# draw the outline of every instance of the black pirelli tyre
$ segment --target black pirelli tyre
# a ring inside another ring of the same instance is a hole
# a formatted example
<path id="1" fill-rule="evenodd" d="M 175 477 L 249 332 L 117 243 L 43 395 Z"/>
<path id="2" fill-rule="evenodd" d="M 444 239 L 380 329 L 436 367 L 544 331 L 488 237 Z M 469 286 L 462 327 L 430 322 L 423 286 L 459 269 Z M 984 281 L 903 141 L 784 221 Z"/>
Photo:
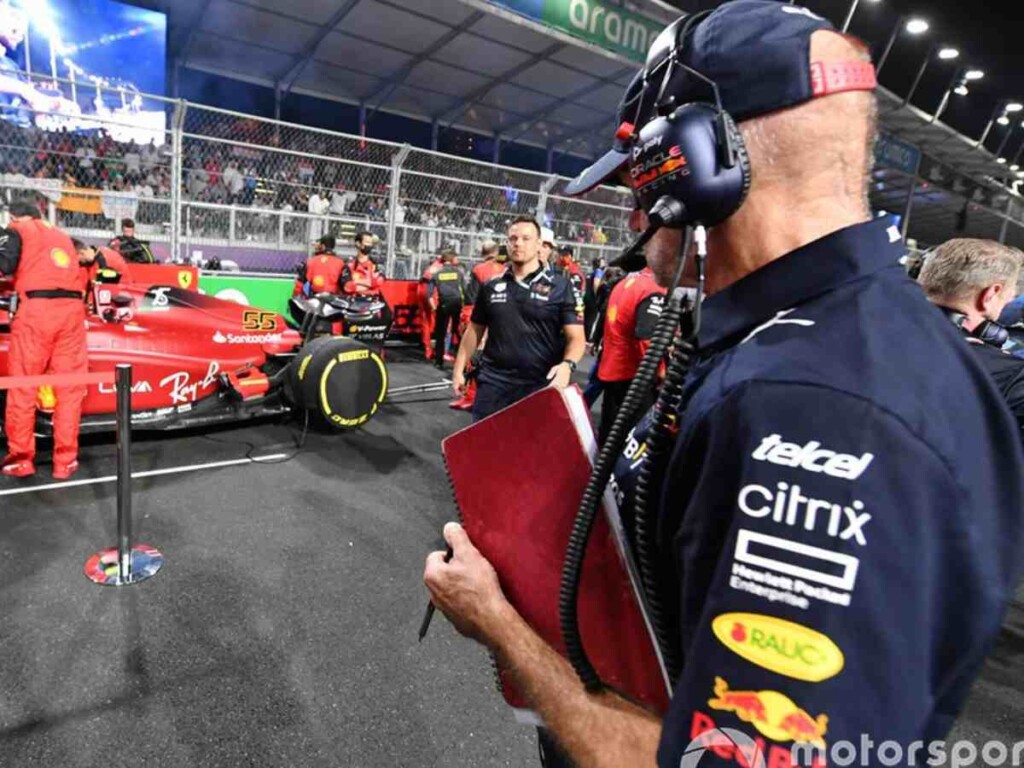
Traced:
<path id="1" fill-rule="evenodd" d="M 319 413 L 326 423 L 337 429 L 345 430 L 359 428 L 375 415 L 386 396 L 388 385 L 387 368 L 379 354 L 362 343 L 346 337 L 321 337 L 311 341 L 301 349 L 289 369 L 289 392 L 295 407 Z"/>

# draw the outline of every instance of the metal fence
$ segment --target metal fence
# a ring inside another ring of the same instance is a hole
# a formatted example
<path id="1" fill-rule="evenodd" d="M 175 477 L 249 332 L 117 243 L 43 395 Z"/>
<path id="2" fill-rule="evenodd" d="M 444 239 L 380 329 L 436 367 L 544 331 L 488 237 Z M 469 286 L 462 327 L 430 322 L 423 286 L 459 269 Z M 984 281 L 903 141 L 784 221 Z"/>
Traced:
<path id="1" fill-rule="evenodd" d="M 51 221 L 79 237 L 100 240 L 113 236 L 122 217 L 135 218 L 139 237 L 150 241 L 159 258 L 196 263 L 218 260 L 223 267 L 266 272 L 289 272 L 322 234 L 335 234 L 343 254 L 351 251 L 351 236 L 362 229 L 378 236 L 388 275 L 415 277 L 442 246 L 454 247 L 467 262 L 475 259 L 483 239 L 500 238 L 512 217 L 528 213 L 553 229 L 558 244 L 574 246 L 579 262 L 616 255 L 630 239 L 626 224 L 632 203 L 628 192 L 606 186 L 576 200 L 559 194 L 565 180 L 561 177 L 471 160 L 394 143 L 285 123 L 235 112 L 88 84 L 47 81 L 38 86 L 53 97 L 45 110 L 16 105 L 0 108 L 0 194 L 9 199 L 32 191 L 46 201 Z M 1012 199 L 1005 211 L 986 209 L 992 236 L 1005 236 L 1009 218 L 1024 218 L 1021 201 Z"/>
<path id="2" fill-rule="evenodd" d="M 510 218 L 530 213 L 554 229 L 559 244 L 573 244 L 581 261 L 616 254 L 627 239 L 628 194 L 612 189 L 597 190 L 586 200 L 571 200 L 556 195 L 565 179 L 422 150 L 405 145 L 291 124 L 220 109 L 87 84 L 47 80 L 36 85 L 53 96 L 48 109 L 8 107 L 0 117 L 0 192 L 6 199 L 32 192 L 45 199 L 51 221 L 79 237 L 105 239 L 117 232 L 120 218 L 134 218 L 138 237 L 149 240 L 159 257 L 202 264 L 213 259 L 246 271 L 290 271 L 308 251 L 312 241 L 324 234 L 335 234 L 344 253 L 357 230 L 377 235 L 388 274 L 414 277 L 442 246 L 455 247 L 468 262 L 477 257 L 481 241 L 502 234 Z"/>

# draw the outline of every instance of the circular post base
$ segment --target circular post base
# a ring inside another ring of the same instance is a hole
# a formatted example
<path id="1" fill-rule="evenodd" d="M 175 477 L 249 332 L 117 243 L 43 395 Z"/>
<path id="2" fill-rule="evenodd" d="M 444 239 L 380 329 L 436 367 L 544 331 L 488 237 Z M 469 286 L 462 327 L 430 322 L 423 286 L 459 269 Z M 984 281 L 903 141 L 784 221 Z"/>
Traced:
<path id="1" fill-rule="evenodd" d="M 115 547 L 97 552 L 88 559 L 84 567 L 85 576 L 95 583 L 106 586 L 126 586 L 146 580 L 157 573 L 163 564 L 163 556 L 156 548 L 146 545 L 135 545 L 131 552 L 131 569 L 127 578 L 122 579 L 119 570 L 119 549 Z"/>

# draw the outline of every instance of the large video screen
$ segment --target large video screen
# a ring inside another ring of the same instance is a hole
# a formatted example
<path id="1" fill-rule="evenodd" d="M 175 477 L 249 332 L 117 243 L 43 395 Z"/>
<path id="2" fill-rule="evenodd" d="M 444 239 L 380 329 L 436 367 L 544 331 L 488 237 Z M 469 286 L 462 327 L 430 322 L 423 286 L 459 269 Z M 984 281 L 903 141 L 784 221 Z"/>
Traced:
<path id="1" fill-rule="evenodd" d="M 108 0 L 0 0 L 0 118 L 26 127 L 34 125 L 45 130 L 93 131 L 103 126 L 117 141 L 163 142 L 166 117 L 162 104 L 144 99 L 142 94 L 164 95 L 166 74 L 166 15 Z"/>

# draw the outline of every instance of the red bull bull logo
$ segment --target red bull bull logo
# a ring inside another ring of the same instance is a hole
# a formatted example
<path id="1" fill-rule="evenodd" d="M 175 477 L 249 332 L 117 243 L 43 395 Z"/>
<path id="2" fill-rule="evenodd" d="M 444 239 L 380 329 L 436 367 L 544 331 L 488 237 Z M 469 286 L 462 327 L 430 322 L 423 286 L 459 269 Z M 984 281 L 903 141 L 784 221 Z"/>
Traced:
<path id="1" fill-rule="evenodd" d="M 827 731 L 828 717 L 824 714 L 813 717 L 784 694 L 772 690 L 750 691 L 732 691 L 724 679 L 715 677 L 714 697 L 707 702 L 712 709 L 735 713 L 739 719 L 752 725 L 765 737 L 777 742 L 791 741 L 800 744 L 809 744 L 822 749 L 826 747 L 824 737 Z"/>

